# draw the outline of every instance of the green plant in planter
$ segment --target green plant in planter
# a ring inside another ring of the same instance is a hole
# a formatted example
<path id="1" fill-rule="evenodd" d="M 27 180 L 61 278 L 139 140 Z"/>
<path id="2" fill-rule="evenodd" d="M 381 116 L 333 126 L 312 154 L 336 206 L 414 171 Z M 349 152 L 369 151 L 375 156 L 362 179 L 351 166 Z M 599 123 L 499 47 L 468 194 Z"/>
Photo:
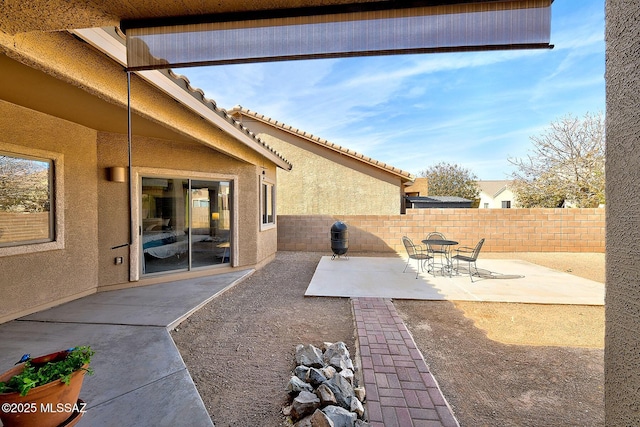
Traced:
<path id="1" fill-rule="evenodd" d="M 38 358 L 31 360 L 26 357 L 26 361 L 22 372 L 12 377 L 7 382 L 0 382 L 0 393 L 5 393 L 18 392 L 24 397 L 30 389 L 58 380 L 63 382 L 68 385 L 72 374 L 81 369 L 85 369 L 89 375 L 93 374 L 92 368 L 84 368 L 90 361 L 95 352 L 88 346 L 82 346 L 76 347 L 60 354 L 51 360 L 38 360 L 42 358 Z"/>

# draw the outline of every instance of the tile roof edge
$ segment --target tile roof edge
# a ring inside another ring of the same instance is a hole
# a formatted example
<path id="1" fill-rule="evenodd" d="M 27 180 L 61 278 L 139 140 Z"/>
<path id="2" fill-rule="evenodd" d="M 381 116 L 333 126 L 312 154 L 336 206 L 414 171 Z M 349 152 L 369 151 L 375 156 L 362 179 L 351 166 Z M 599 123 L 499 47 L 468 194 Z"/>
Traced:
<path id="1" fill-rule="evenodd" d="M 346 148 L 325 139 L 271 118 L 267 116 L 238 105 L 237 105 L 226 111 L 231 115 L 236 114 L 244 115 L 263 122 L 269 125 L 280 129 L 342 154 L 363 162 L 413 182 L 415 180 L 415 176 L 409 172 L 403 170 L 372 158 L 350 149 Z"/>
<path id="2" fill-rule="evenodd" d="M 166 71 L 166 75 L 186 92 L 222 118 L 234 126 L 281 160 L 289 165 L 291 170 L 292 164 L 285 157 L 270 146 L 240 122 L 232 117 L 225 109 L 218 107 L 215 101 L 207 97 L 202 89 L 193 87 L 190 82 L 187 76 L 180 74 L 169 68 L 160 71 Z"/>

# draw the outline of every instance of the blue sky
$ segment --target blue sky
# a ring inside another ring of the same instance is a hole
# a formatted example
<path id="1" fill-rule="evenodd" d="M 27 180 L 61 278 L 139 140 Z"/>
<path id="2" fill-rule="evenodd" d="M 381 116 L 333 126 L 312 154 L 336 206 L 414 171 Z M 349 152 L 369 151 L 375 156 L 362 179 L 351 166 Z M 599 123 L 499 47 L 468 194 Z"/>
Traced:
<path id="1" fill-rule="evenodd" d="M 433 54 L 297 61 L 189 68 L 174 70 L 186 76 L 194 87 L 201 89 L 223 109 L 239 105 L 371 157 L 415 174 L 438 162 L 454 163 L 469 169 L 482 180 L 507 179 L 513 168 L 507 159 L 526 156 L 532 145 L 529 137 L 542 134 L 550 123 L 568 114 L 581 117 L 586 113 L 605 112 L 605 87 L 604 0 L 587 0 L 579 2 L 556 0 L 552 6 L 551 50 L 536 50 Z"/>

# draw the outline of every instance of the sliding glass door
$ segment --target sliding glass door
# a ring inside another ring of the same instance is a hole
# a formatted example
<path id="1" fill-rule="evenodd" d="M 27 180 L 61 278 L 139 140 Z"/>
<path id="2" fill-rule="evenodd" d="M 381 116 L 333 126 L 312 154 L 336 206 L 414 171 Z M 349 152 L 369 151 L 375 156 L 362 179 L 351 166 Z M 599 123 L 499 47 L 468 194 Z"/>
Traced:
<path id="1" fill-rule="evenodd" d="M 142 177 L 141 211 L 142 245 L 142 273 L 148 274 L 177 271 L 228 264 L 231 256 L 231 182 L 197 179 Z"/>

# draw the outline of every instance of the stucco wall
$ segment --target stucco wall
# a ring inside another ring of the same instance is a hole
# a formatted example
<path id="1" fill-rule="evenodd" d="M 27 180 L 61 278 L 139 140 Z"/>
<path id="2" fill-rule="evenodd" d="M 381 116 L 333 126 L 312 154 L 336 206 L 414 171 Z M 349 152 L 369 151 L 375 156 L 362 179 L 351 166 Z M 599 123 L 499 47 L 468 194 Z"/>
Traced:
<path id="1" fill-rule="evenodd" d="M 494 252 L 604 252 L 605 214 L 604 209 L 408 209 L 406 215 L 296 216 L 279 216 L 278 250 L 298 251 L 330 251 L 330 227 L 337 220 L 347 223 L 349 235 L 349 250 L 355 252 L 390 252 L 405 253 L 401 238 L 406 235 L 418 243 L 430 232 L 437 231 L 465 246 L 472 246 L 482 238 L 487 238 L 482 251 Z"/>
<path id="2" fill-rule="evenodd" d="M 96 131 L 17 106 L 0 100 L 0 150 L 7 149 L 8 145 L 25 147 L 26 153 L 30 149 L 37 149 L 60 154 L 64 159 L 64 169 L 55 171 L 56 176 L 64 181 L 63 192 L 57 197 L 64 197 L 64 248 L 11 256 L 0 256 L 0 322 L 96 291 L 98 283 L 98 272 L 96 267 L 98 259 L 97 232 L 98 222 L 97 218 Z"/>
<path id="3" fill-rule="evenodd" d="M 640 58 L 640 9 L 635 1 L 606 1 L 606 91 L 607 95 L 606 134 L 607 174 L 606 178 L 607 214 L 606 297 L 605 301 L 606 319 L 605 344 L 605 420 L 607 426 L 640 426 L 640 308 L 640 213 L 639 208 L 640 190 Z"/>
<path id="4" fill-rule="evenodd" d="M 134 173 L 140 171 L 141 175 L 156 174 L 185 177 L 201 176 L 205 174 L 213 179 L 235 180 L 237 185 L 235 199 L 237 241 L 233 242 L 237 250 L 237 255 L 234 259 L 234 265 L 238 267 L 249 266 L 260 263 L 273 256 L 276 250 L 277 238 L 275 231 L 258 231 L 259 188 L 258 183 L 260 174 L 256 166 L 232 158 L 198 144 L 187 144 L 155 139 L 136 137 L 133 142 L 132 159 Z M 98 137 L 99 213 L 100 283 L 101 287 L 127 283 L 129 279 L 129 247 L 113 248 L 129 242 L 128 184 L 108 181 L 107 168 L 114 166 L 127 166 L 127 143 L 125 135 L 105 133 L 100 133 Z M 114 259 L 117 255 L 123 257 L 125 262 L 120 265 L 114 265 Z M 275 174 L 273 165 L 268 170 L 270 174 Z"/>
<path id="5" fill-rule="evenodd" d="M 243 123 L 293 164 L 293 169 L 289 171 L 277 170 L 277 213 L 285 215 L 331 215 L 399 214 L 401 210 L 401 182 L 400 178 L 368 165 L 288 133 L 249 118 L 243 118 Z"/>
<path id="6" fill-rule="evenodd" d="M 126 76 L 121 66 L 66 32 L 56 33 L 28 33 L 12 39 L 0 37 L 0 61 L 4 79 L 0 85 L 0 98 L 4 99 L 0 113 L 0 141 L 48 150 L 64 156 L 64 186 L 65 240 L 64 249 L 5 257 L 0 256 L 0 270 L 9 274 L 0 276 L 0 322 L 116 285 L 129 285 L 129 247 L 111 248 L 127 244 L 129 239 L 128 185 L 107 181 L 106 167 L 127 165 L 127 85 Z M 258 266 L 273 258 L 277 247 L 276 229 L 259 231 L 259 184 L 263 171 L 274 180 L 276 173 L 273 160 L 250 148 L 134 75 L 132 79 L 133 167 L 221 174 L 234 179 L 236 196 L 234 226 L 238 231 L 233 242 L 235 249 L 233 265 L 240 268 Z M 115 256 L 123 256 L 123 265 L 114 265 Z"/>

